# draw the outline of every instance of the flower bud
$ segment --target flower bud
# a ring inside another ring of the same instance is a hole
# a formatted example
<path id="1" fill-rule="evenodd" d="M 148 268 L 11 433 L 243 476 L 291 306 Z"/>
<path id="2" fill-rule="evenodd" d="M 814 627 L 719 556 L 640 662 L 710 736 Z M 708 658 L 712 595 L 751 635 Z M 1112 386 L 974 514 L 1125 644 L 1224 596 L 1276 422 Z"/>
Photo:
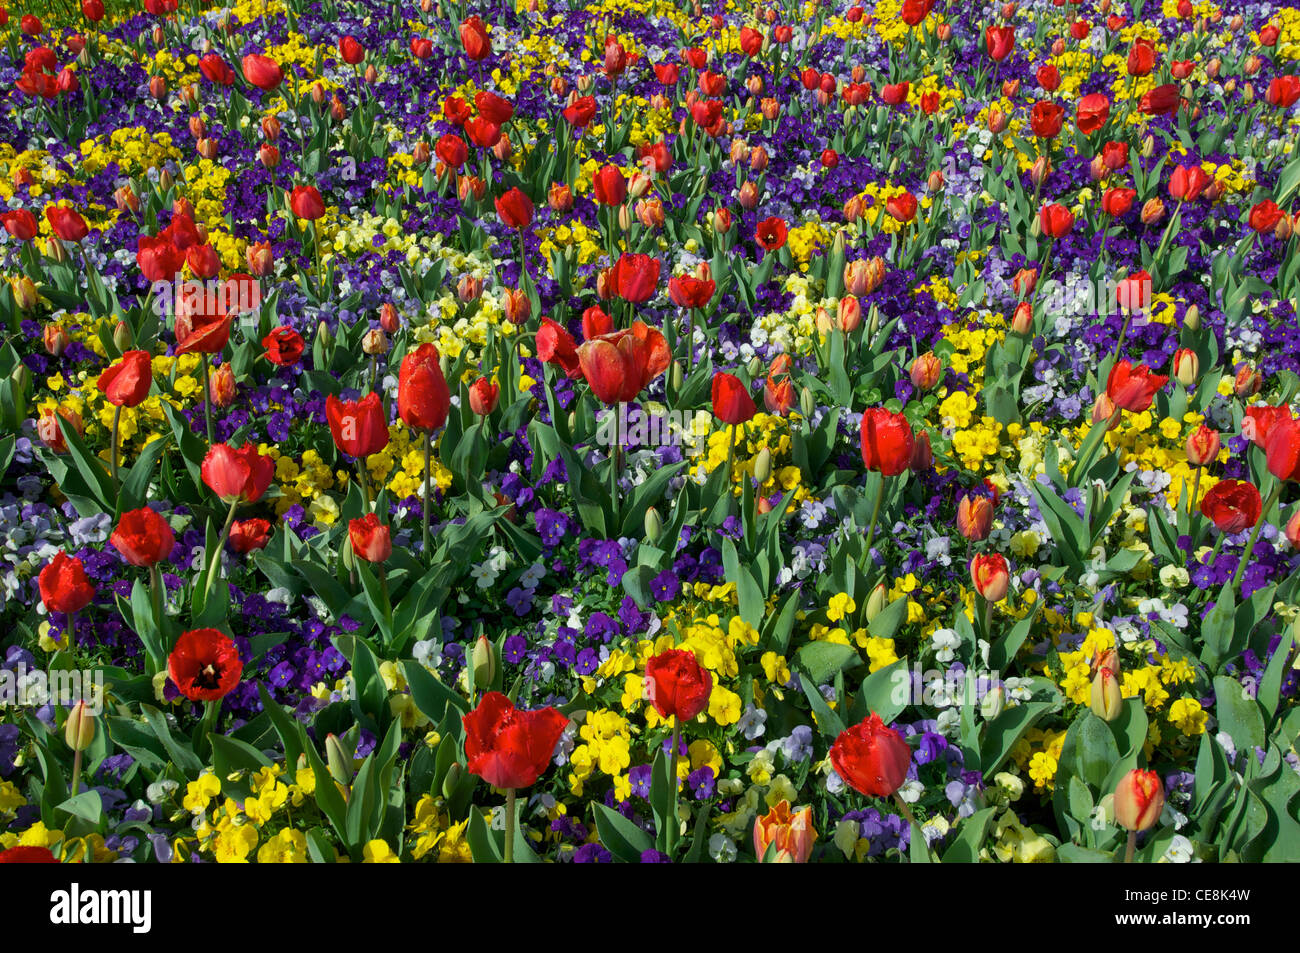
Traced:
<path id="1" fill-rule="evenodd" d="M 389 351 L 389 342 L 383 330 L 378 328 L 372 328 L 366 332 L 362 340 L 362 351 L 369 356 L 377 356 L 385 354 Z"/>
<path id="2" fill-rule="evenodd" d="M 531 303 L 526 293 L 520 289 L 506 289 L 503 294 L 502 307 L 508 321 L 517 326 L 526 323 L 531 316 Z"/>
<path id="3" fill-rule="evenodd" d="M 83 752 L 89 748 L 94 739 L 96 731 L 96 723 L 94 718 L 88 711 L 85 701 L 81 700 L 74 705 L 69 714 L 65 726 L 65 741 L 70 749 Z"/>
<path id="4" fill-rule="evenodd" d="M 131 330 L 124 321 L 119 320 L 116 325 L 113 334 L 113 342 L 118 351 L 123 353 L 132 348 L 134 343 L 134 336 Z"/>
<path id="5" fill-rule="evenodd" d="M 560 183 L 553 183 L 550 188 L 548 194 L 548 206 L 557 213 L 566 213 L 572 210 L 574 203 L 573 197 L 567 184 Z"/>
<path id="6" fill-rule="evenodd" d="M 469 303 L 477 300 L 481 295 L 483 283 L 482 279 L 466 273 L 459 278 L 457 284 L 457 297 L 463 303 Z"/>
<path id="7" fill-rule="evenodd" d="M 927 188 L 930 193 L 936 193 L 942 190 L 945 186 L 945 178 L 943 172 L 939 170 L 934 170 L 929 175 L 927 179 Z"/>
<path id="8" fill-rule="evenodd" d="M 412 149 L 411 155 L 413 164 L 418 167 L 422 167 L 430 161 L 431 151 L 429 144 L 426 141 L 422 140 L 415 143 Z"/>
<path id="9" fill-rule="evenodd" d="M 752 181 L 746 180 L 740 187 L 737 197 L 737 201 L 740 206 L 747 211 L 752 211 L 757 207 L 759 199 L 756 185 Z"/>
<path id="10" fill-rule="evenodd" d="M 1193 304 L 1187 308 L 1184 317 L 1183 324 L 1186 329 L 1194 332 L 1200 330 L 1200 317 L 1198 305 Z"/>
<path id="11" fill-rule="evenodd" d="M 329 772 L 334 781 L 345 787 L 351 784 L 352 778 L 353 759 L 345 752 L 342 742 L 335 734 L 331 733 L 326 736 L 325 745 L 326 759 Z"/>
<path id="12" fill-rule="evenodd" d="M 1107 393 L 1102 392 L 1097 397 L 1094 403 L 1090 421 L 1095 424 L 1104 421 L 1109 421 L 1108 430 L 1113 429 L 1119 425 L 1119 418 L 1116 412 L 1117 408 Z"/>
<path id="13" fill-rule="evenodd" d="M 1143 206 L 1141 212 L 1141 220 L 1144 225 L 1151 226 L 1161 221 L 1165 215 L 1165 206 L 1163 202 L 1160 198 L 1156 197 L 1147 201 Z"/>
<path id="14" fill-rule="evenodd" d="M 62 327 L 56 324 L 48 324 L 44 326 L 42 334 L 44 347 L 48 354 L 54 357 L 61 357 L 69 342 L 68 336 Z"/>
<path id="15" fill-rule="evenodd" d="M 475 644 L 472 651 L 472 665 L 474 684 L 475 688 L 485 688 L 493 684 L 496 672 L 496 661 L 494 648 L 485 635 L 480 635 Z"/>
<path id="16" fill-rule="evenodd" d="M 987 497 L 981 496 L 964 495 L 957 505 L 957 528 L 963 537 L 972 541 L 980 541 L 988 537 L 991 528 L 993 513 L 993 504 Z"/>
<path id="17" fill-rule="evenodd" d="M 816 407 L 816 402 L 813 393 L 809 387 L 805 385 L 800 392 L 800 413 L 806 419 L 810 419 L 814 414 Z"/>
<path id="18" fill-rule="evenodd" d="M 862 321 L 860 301 L 854 296 L 848 295 L 838 301 L 837 314 L 837 325 L 841 331 L 847 334 L 851 333 L 859 327 Z"/>
<path id="19" fill-rule="evenodd" d="M 1122 711 L 1123 703 L 1119 683 L 1114 673 L 1107 667 L 1098 670 L 1091 683 L 1089 706 L 1094 715 L 1108 722 L 1116 720 Z"/>
<path id="20" fill-rule="evenodd" d="M 754 479 L 761 485 L 767 482 L 771 475 L 772 471 L 772 458 L 770 449 L 765 446 L 759 451 L 754 460 Z"/>
<path id="21" fill-rule="evenodd" d="M 1130 831 L 1142 831 L 1151 828 L 1159 819 L 1165 800 L 1162 783 L 1156 772 L 1134 768 L 1121 778 L 1115 790 L 1114 799 L 1115 818 L 1119 825 Z"/>
<path id="22" fill-rule="evenodd" d="M 1300 504 L 1294 507 L 1292 514 L 1285 525 L 1285 536 L 1293 549 L 1300 550 Z M 1300 630 L 1296 630 L 1297 639 L 1300 640 Z M 1300 615 L 1297 615 L 1297 619 L 1300 619 Z"/>
<path id="23" fill-rule="evenodd" d="M 400 318 L 395 307 L 389 302 L 385 302 L 380 310 L 380 326 L 387 334 L 395 334 L 400 327 Z"/>
<path id="24" fill-rule="evenodd" d="M 15 279 L 11 279 L 11 288 L 16 305 L 22 311 L 27 311 L 35 308 L 39 301 L 39 296 L 35 285 L 29 277 L 24 275 Z"/>
<path id="25" fill-rule="evenodd" d="M 986 692 L 980 702 L 980 711 L 982 718 L 986 721 L 992 721 L 1000 715 L 1004 707 L 1005 701 L 1005 693 L 1003 686 L 999 684 Z"/>
<path id="26" fill-rule="evenodd" d="M 652 543 L 657 540 L 663 528 L 663 521 L 657 510 L 652 506 L 647 509 L 644 518 L 644 537 L 646 541 Z"/>
<path id="27" fill-rule="evenodd" d="M 868 598 L 864 610 L 864 619 L 869 624 L 881 613 L 888 603 L 888 591 L 883 583 L 878 583 L 873 589 Z"/>
<path id="28" fill-rule="evenodd" d="M 462 765 L 458 762 L 452 762 L 449 766 L 443 780 L 442 789 L 442 794 L 445 799 L 450 799 L 455 793 L 464 777 L 465 773 Z"/>
<path id="29" fill-rule="evenodd" d="M 1216 459 L 1221 449 L 1221 437 L 1218 431 L 1208 428 L 1203 422 L 1187 439 L 1185 448 L 1189 464 L 1198 467 L 1203 467 L 1208 465 Z"/>
<path id="30" fill-rule="evenodd" d="M 920 355 L 912 362 L 909 372 L 910 379 L 914 387 L 921 391 L 928 391 L 937 385 L 943 373 L 942 361 L 932 352 Z"/>
<path id="31" fill-rule="evenodd" d="M 1199 379 L 1199 359 L 1194 351 L 1187 348 L 1182 348 L 1175 352 L 1173 360 L 1173 375 L 1183 387 L 1190 387 Z"/>
<path id="32" fill-rule="evenodd" d="M 166 79 L 158 75 L 150 78 L 148 85 L 149 94 L 152 98 L 160 100 L 166 95 L 167 88 Z"/>
<path id="33" fill-rule="evenodd" d="M 226 407 L 233 403 L 237 390 L 232 367 L 229 362 L 225 362 L 212 372 L 209 379 L 209 397 L 214 405 L 221 408 Z"/>
<path id="34" fill-rule="evenodd" d="M 1263 384 L 1262 374 L 1249 363 L 1243 363 L 1236 375 L 1234 383 L 1234 390 L 1237 396 L 1243 400 L 1260 392 Z"/>

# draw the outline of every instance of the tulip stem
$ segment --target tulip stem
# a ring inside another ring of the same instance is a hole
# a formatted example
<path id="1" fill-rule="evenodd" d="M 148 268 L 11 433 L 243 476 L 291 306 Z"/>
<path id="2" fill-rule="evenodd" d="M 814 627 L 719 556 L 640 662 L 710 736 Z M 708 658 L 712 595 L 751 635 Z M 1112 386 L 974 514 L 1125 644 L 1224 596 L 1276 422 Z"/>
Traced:
<path id="1" fill-rule="evenodd" d="M 424 477 L 422 523 L 422 555 L 427 560 L 430 544 L 430 526 L 431 486 L 431 458 L 432 430 L 427 430 L 424 437 Z"/>
<path id="2" fill-rule="evenodd" d="M 508 864 L 513 863 L 516 813 L 516 789 L 509 787 L 506 791 L 506 805 L 504 857 L 504 862 Z"/>
<path id="3" fill-rule="evenodd" d="M 119 483 L 118 470 L 119 431 L 121 411 L 121 405 L 116 405 L 113 416 L 111 449 L 110 454 L 111 472 L 114 483 Z"/>
<path id="4" fill-rule="evenodd" d="M 665 821 L 669 825 L 665 833 L 664 843 L 670 858 L 677 833 L 676 826 L 677 822 L 678 792 L 677 761 L 681 730 L 680 718 L 674 714 L 671 747 L 668 760 L 668 780 L 672 793 L 672 816 Z"/>
<path id="5" fill-rule="evenodd" d="M 1283 485 L 1282 481 L 1278 480 L 1272 492 L 1264 505 L 1259 519 L 1255 524 L 1231 581 L 1231 588 L 1235 592 L 1238 588 L 1261 530 L 1268 517 L 1268 514 L 1278 501 Z"/>
<path id="6" fill-rule="evenodd" d="M 205 606 L 214 581 L 220 568 L 221 556 L 232 527 L 239 501 L 237 498 L 231 505 L 229 512 L 216 547 L 209 563 L 207 579 L 204 589 L 204 600 Z"/>
<path id="7" fill-rule="evenodd" d="M 372 508 L 372 504 L 369 486 L 365 476 L 365 460 L 362 456 L 357 459 L 358 482 L 362 491 L 365 510 L 368 514 Z"/>
<path id="8" fill-rule="evenodd" d="M 987 598 L 981 596 L 984 603 L 983 622 L 984 638 L 992 644 L 992 624 L 993 602 Z"/>
<path id="9" fill-rule="evenodd" d="M 728 499 L 728 513 L 730 513 L 733 491 L 732 486 L 734 479 L 734 454 L 738 425 L 732 424 L 729 434 L 729 443 L 727 463 L 727 479 L 725 491 Z"/>
<path id="10" fill-rule="evenodd" d="M 870 563 L 870 553 L 883 500 L 885 489 L 885 477 L 881 473 L 879 487 L 877 491 L 868 528 L 864 556 L 869 566 Z"/>
<path id="11" fill-rule="evenodd" d="M 79 746 L 74 752 L 74 759 L 72 769 L 70 796 L 75 798 L 79 792 L 83 753 Z"/>
<path id="12" fill-rule="evenodd" d="M 204 397 L 204 409 L 207 438 L 210 447 L 214 443 L 211 407 L 211 395 L 209 377 L 209 361 L 207 355 L 201 355 L 201 361 Z"/>
<path id="13" fill-rule="evenodd" d="M 920 826 L 910 808 L 896 790 L 893 796 L 896 804 L 904 817 L 908 822 L 911 828 L 912 836 L 920 835 L 924 843 L 927 854 L 930 858 L 932 863 L 936 861 L 928 843 L 924 841 L 924 835 Z"/>
<path id="14" fill-rule="evenodd" d="M 1191 497 L 1188 502 L 1188 516 L 1193 515 L 1199 494 L 1199 486 L 1203 467 L 1198 466 L 1196 470 Z"/>
<path id="15" fill-rule="evenodd" d="M 1130 830 L 1127 836 L 1124 863 L 1133 863 L 1136 849 L 1136 839 L 1137 835 L 1136 831 Z"/>

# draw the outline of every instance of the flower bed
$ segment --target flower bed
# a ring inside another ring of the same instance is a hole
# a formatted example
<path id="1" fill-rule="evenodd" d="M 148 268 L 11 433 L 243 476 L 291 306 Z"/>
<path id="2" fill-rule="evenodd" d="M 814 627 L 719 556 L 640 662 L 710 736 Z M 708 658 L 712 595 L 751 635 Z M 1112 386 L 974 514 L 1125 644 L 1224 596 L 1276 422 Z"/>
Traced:
<path id="1" fill-rule="evenodd" d="M 1198 2 L 698 4 L 687 0 L 394 4 L 260 0 L 223 8 L 147 0 L 142 11 L 84 0 L 79 14 L 2 13 L 0 160 L 1 463 L 0 860 L 211 862 L 608 861 L 1248 861 L 1300 859 L 1297 657 L 1300 550 L 1300 327 L 1296 315 L 1300 11 Z"/>

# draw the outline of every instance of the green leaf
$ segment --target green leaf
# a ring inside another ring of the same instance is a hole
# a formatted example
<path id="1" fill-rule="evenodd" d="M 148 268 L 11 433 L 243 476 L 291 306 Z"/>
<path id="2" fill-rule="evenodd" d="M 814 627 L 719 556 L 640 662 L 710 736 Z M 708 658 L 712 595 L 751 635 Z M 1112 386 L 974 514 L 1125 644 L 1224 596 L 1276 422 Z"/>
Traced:
<path id="1" fill-rule="evenodd" d="M 959 826 L 958 833 L 944 853 L 941 859 L 943 863 L 978 863 L 980 851 L 998 808 L 990 807 L 981 810 L 962 821 Z"/>
<path id="2" fill-rule="evenodd" d="M 641 854 L 654 847 L 649 835 L 622 815 L 602 803 L 595 804 L 595 821 L 600 842 L 619 861 L 630 863 L 640 863 Z"/>
<path id="3" fill-rule="evenodd" d="M 1247 695 L 1243 686 L 1230 676 L 1219 676 L 1214 679 L 1215 699 L 1215 711 L 1221 729 L 1231 736 L 1238 751 L 1245 752 L 1253 758 L 1253 748 L 1266 746 L 1266 739 L 1264 721 L 1259 704 Z"/>
<path id="4" fill-rule="evenodd" d="M 804 670 L 814 686 L 819 686 L 827 682 L 838 672 L 861 660 L 858 650 L 852 646 L 823 641 L 814 641 L 804 645 L 797 652 L 798 665 Z"/>

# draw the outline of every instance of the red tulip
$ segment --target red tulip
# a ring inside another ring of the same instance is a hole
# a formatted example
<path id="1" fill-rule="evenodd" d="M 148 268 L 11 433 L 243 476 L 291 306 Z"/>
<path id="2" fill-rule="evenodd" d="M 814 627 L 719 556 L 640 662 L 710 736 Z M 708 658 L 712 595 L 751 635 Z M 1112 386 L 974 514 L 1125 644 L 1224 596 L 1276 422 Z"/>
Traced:
<path id="1" fill-rule="evenodd" d="M 1109 141 L 1102 148 L 1101 155 L 1103 164 L 1106 169 L 1113 172 L 1127 167 L 1129 163 L 1129 148 L 1127 142 Z"/>
<path id="2" fill-rule="evenodd" d="M 1030 115 L 1030 124 L 1034 135 L 1040 138 L 1049 139 L 1055 138 L 1061 132 L 1064 116 L 1064 108 L 1058 104 L 1046 101 L 1039 101 L 1032 107 Z"/>
<path id="3" fill-rule="evenodd" d="M 325 216 L 325 205 L 320 192 L 313 186 L 295 186 L 289 196 L 289 204 L 292 212 L 298 219 L 315 220 Z"/>
<path id="4" fill-rule="evenodd" d="M 1138 106 L 1142 113 L 1152 116 L 1169 115 L 1177 110 L 1180 101 L 1179 88 L 1174 84 L 1166 84 L 1154 88 L 1143 94 Z"/>
<path id="5" fill-rule="evenodd" d="M 892 106 L 898 106 L 906 104 L 910 87 L 908 82 L 902 82 L 897 84 L 890 84 L 882 86 L 880 93 L 881 100 L 886 104 Z"/>
<path id="6" fill-rule="evenodd" d="M 1200 505 L 1201 512 L 1211 520 L 1219 531 L 1226 534 L 1237 533 L 1256 525 L 1261 515 L 1262 501 L 1258 490 L 1248 482 L 1232 480 L 1222 480 L 1207 492 Z"/>
<path id="7" fill-rule="evenodd" d="M 897 476 L 909 467 L 915 440 L 911 425 L 904 414 L 890 412 L 883 408 L 878 407 L 865 410 L 861 422 L 861 450 L 865 469 L 881 472 L 882 476 Z"/>
<path id="8" fill-rule="evenodd" d="M 109 403 L 121 407 L 135 407 L 146 399 L 152 383 L 151 355 L 145 351 L 134 350 L 125 352 L 121 359 L 100 374 L 97 385 Z"/>
<path id="9" fill-rule="evenodd" d="M 269 541 L 271 525 L 266 519 L 259 518 L 245 519 L 232 522 L 229 538 L 229 544 L 236 553 L 242 554 L 265 548 Z"/>
<path id="10" fill-rule="evenodd" d="M 1293 417 L 1288 406 L 1255 405 L 1246 409 L 1242 420 L 1242 436 L 1250 440 L 1258 447 L 1265 448 L 1272 429 L 1276 424 L 1289 420 Z M 1241 373 L 1251 378 L 1250 365 L 1243 365 Z"/>
<path id="11" fill-rule="evenodd" d="M 174 329 L 177 343 L 175 354 L 189 353 L 220 354 L 229 342 L 231 318 L 225 313 L 222 306 L 226 296 L 210 294 L 202 287 L 187 286 L 192 290 L 186 292 L 177 303 L 177 311 Z"/>
<path id="12" fill-rule="evenodd" d="M 617 295 L 630 303 L 642 303 L 652 297 L 656 289 L 661 267 L 659 260 L 644 254 L 626 254 L 621 255 L 613 270 Z"/>
<path id="13" fill-rule="evenodd" d="M 235 75 L 233 70 L 220 55 L 214 52 L 206 54 L 199 61 L 199 69 L 202 75 L 210 81 L 222 86 L 229 86 L 234 83 Z"/>
<path id="14" fill-rule="evenodd" d="M 490 55 L 492 51 L 492 46 L 485 25 L 479 16 L 475 15 L 463 21 L 460 27 L 460 36 L 467 57 L 473 61 L 479 61 Z"/>
<path id="15" fill-rule="evenodd" d="M 59 238 L 65 241 L 78 242 L 88 234 L 88 227 L 80 214 L 73 209 L 59 206 L 51 206 L 46 208 L 45 213 L 46 218 L 51 228 Z"/>
<path id="16" fill-rule="evenodd" d="M 755 234 L 756 241 L 766 252 L 777 251 L 786 244 L 788 233 L 786 223 L 778 217 L 770 217 L 757 224 Z"/>
<path id="17" fill-rule="evenodd" d="M 435 147 L 435 153 L 442 162 L 451 169 L 458 170 L 463 166 L 468 157 L 468 148 L 461 138 L 453 134 L 444 134 L 439 140 Z"/>
<path id="18" fill-rule="evenodd" d="M 365 55 L 365 49 L 352 35 L 347 35 L 339 39 L 339 51 L 344 62 L 350 65 L 355 65 L 361 62 Z"/>
<path id="19" fill-rule="evenodd" d="M 166 519 L 148 506 L 123 513 L 109 541 L 129 564 L 140 567 L 150 567 L 167 558 L 176 544 L 174 534 Z"/>
<path id="20" fill-rule="evenodd" d="M 1284 419 L 1277 420 L 1269 429 L 1265 443 L 1265 448 L 1268 470 L 1280 480 L 1300 482 L 1300 422 L 1288 416 Z"/>
<path id="21" fill-rule="evenodd" d="M 387 560 L 392 552 L 392 546 L 390 528 L 379 521 L 376 513 L 368 513 L 363 517 L 350 520 L 348 526 L 349 539 L 355 555 L 369 563 L 381 563 Z"/>
<path id="22" fill-rule="evenodd" d="M 606 206 L 614 206 L 619 205 L 625 200 L 627 193 L 627 184 L 621 170 L 612 165 L 606 165 L 597 172 L 593 179 L 594 192 L 597 202 Z"/>
<path id="23" fill-rule="evenodd" d="M 1113 366 L 1108 376 L 1106 391 L 1107 395 L 1117 408 L 1136 413 L 1145 412 L 1152 404 L 1155 393 L 1168 383 L 1169 377 L 1152 373 L 1147 365 L 1143 364 L 1134 368 L 1129 360 L 1120 360 Z"/>
<path id="24" fill-rule="evenodd" d="M 480 148 L 491 149 L 502 140 L 501 126 L 483 117 L 474 117 L 466 120 L 463 127 L 467 135 L 474 144 Z"/>
<path id="25" fill-rule="evenodd" d="M 579 98 L 562 111 L 563 118 L 573 126 L 580 129 L 584 128 L 594 119 L 598 108 L 595 98 L 591 96 L 585 96 Z"/>
<path id="26" fill-rule="evenodd" d="M 407 426 L 420 430 L 433 431 L 445 425 L 450 406 L 450 391 L 440 366 L 439 353 L 435 345 L 426 343 L 420 345 L 403 359 L 399 372 L 398 413 Z M 375 452 L 387 443 L 387 430 L 384 426 L 384 440 L 377 449 L 366 450 L 367 454 Z M 378 395 L 371 395 L 377 407 Z"/>
<path id="27" fill-rule="evenodd" d="M 216 277 L 220 269 L 220 260 L 214 248 L 208 242 L 191 246 L 185 253 L 185 261 L 196 278 L 205 280 Z"/>
<path id="28" fill-rule="evenodd" d="M 629 329 L 588 340 L 576 350 L 581 370 L 597 399 L 608 405 L 634 400 L 647 385 L 665 371 L 671 362 L 671 355 L 661 332 L 638 321 Z"/>
<path id="29" fill-rule="evenodd" d="M 471 411 L 480 416 L 486 416 L 492 413 L 497 405 L 499 397 L 499 385 L 491 382 L 485 377 L 480 377 L 471 384 L 469 388 L 468 398 Z"/>
<path id="30" fill-rule="evenodd" d="M 662 718 L 676 717 L 679 723 L 692 720 L 707 709 L 714 682 L 709 671 L 700 665 L 694 651 L 682 649 L 668 649 L 647 660 L 644 687 L 647 697 Z"/>
<path id="31" fill-rule="evenodd" d="M 238 648 L 230 637 L 214 628 L 203 628 L 185 632 L 179 637 L 168 658 L 168 674 L 180 693 L 191 701 L 218 701 L 238 685 L 243 669 Z"/>
<path id="32" fill-rule="evenodd" d="M 490 91 L 483 90 L 477 93 L 474 100 L 476 108 L 481 116 L 487 120 L 500 126 L 509 121 L 513 117 L 514 107 L 510 102 Z"/>
<path id="33" fill-rule="evenodd" d="M 23 209 L 16 209 L 0 215 L 0 223 L 11 236 L 20 241 L 31 241 L 38 232 L 38 226 L 35 218 L 30 211 Z"/>
<path id="34" fill-rule="evenodd" d="M 433 44 L 431 40 L 423 37 L 413 36 L 410 41 L 409 46 L 413 56 L 421 60 L 427 59 L 431 57 L 433 52 Z"/>
<path id="35" fill-rule="evenodd" d="M 1009 587 L 1009 570 L 1005 558 L 999 553 L 987 553 L 977 555 L 972 559 L 970 567 L 972 582 L 977 592 L 990 603 L 996 603 L 1005 597 Z"/>
<path id="36" fill-rule="evenodd" d="M 532 201 L 521 191 L 517 188 L 512 188 L 503 195 L 495 199 L 495 205 L 498 215 L 507 227 L 520 230 L 528 227 L 532 219 L 534 208 Z"/>
<path id="37" fill-rule="evenodd" d="M 59 862 L 48 848 L 39 846 L 18 845 L 5 850 L 0 850 L 0 864 L 46 864 Z"/>
<path id="38" fill-rule="evenodd" d="M 538 359 L 545 363 L 553 364 L 560 367 L 569 379 L 577 379 L 583 375 L 578 356 L 576 344 L 571 334 L 564 328 L 549 318 L 543 318 L 535 339 Z"/>
<path id="39" fill-rule="evenodd" d="M 1217 458 L 1221 448 L 1221 437 L 1218 431 L 1212 430 L 1203 423 L 1188 437 L 1185 447 L 1188 461 L 1191 465 L 1198 467 L 1206 466 Z"/>
<path id="40" fill-rule="evenodd" d="M 899 731 L 885 725 L 879 716 L 873 712 L 870 717 L 840 733 L 831 747 L 829 756 L 836 773 L 851 787 L 866 796 L 888 797 L 894 794 L 905 782 L 911 761 L 911 750 Z"/>
<path id="41" fill-rule="evenodd" d="M 300 333 L 289 326 L 281 326 L 270 332 L 261 342 L 266 351 L 265 357 L 276 365 L 284 367 L 292 366 L 300 360 L 305 349 L 305 343 Z"/>
<path id="42" fill-rule="evenodd" d="M 1191 166 L 1175 166 L 1169 184 L 1169 191 L 1172 198 L 1183 201 L 1194 201 L 1210 185 L 1212 180 L 1198 164 Z"/>
<path id="43" fill-rule="evenodd" d="M 1109 118 L 1110 108 L 1110 102 L 1107 96 L 1101 93 L 1094 93 L 1082 97 L 1079 101 L 1076 112 L 1076 124 L 1079 131 L 1085 134 L 1090 134 L 1103 127 Z"/>
<path id="44" fill-rule="evenodd" d="M 284 76 L 280 66 L 274 59 L 260 54 L 248 54 L 242 58 L 242 66 L 245 78 L 249 83 L 265 91 L 271 91 L 275 89 L 283 82 Z"/>
<path id="45" fill-rule="evenodd" d="M 756 406 L 748 390 L 740 380 L 733 375 L 725 372 L 716 372 L 712 380 L 712 406 L 714 415 L 726 424 L 734 426 L 748 421 L 753 418 L 756 412 Z"/>
<path id="46" fill-rule="evenodd" d="M 1127 276 L 1119 281 L 1116 287 L 1116 304 L 1120 309 L 1132 311 L 1140 311 L 1146 309 L 1151 303 L 1153 288 L 1152 278 L 1146 271 L 1142 270 Z"/>
<path id="47" fill-rule="evenodd" d="M 231 504 L 237 501 L 251 503 L 260 499 L 272 481 L 275 471 L 275 461 L 268 455 L 263 454 L 251 443 L 246 443 L 237 450 L 227 444 L 214 444 L 207 453 L 201 465 L 201 476 L 204 483 L 225 503 Z"/>
<path id="48" fill-rule="evenodd" d="M 1249 213 L 1248 222 L 1252 229 L 1260 233 L 1271 232 L 1280 220 L 1284 213 L 1272 199 L 1266 199 L 1256 204 Z"/>
<path id="49" fill-rule="evenodd" d="M 482 778 L 494 787 L 502 789 L 526 788 L 534 784 L 549 765 L 555 749 L 568 723 L 568 718 L 554 708 L 548 707 L 532 711 L 518 710 L 506 695 L 493 691 L 485 693 L 476 709 L 462 716 L 467 771 Z"/>
<path id="50" fill-rule="evenodd" d="M 1300 100 L 1300 76 L 1288 74 L 1274 78 L 1269 84 L 1266 94 L 1266 101 L 1271 105 L 1278 108 L 1287 109 Z"/>
<path id="51" fill-rule="evenodd" d="M 1040 210 L 1040 228 L 1044 234 L 1054 239 L 1064 238 L 1072 229 L 1074 222 L 1074 217 L 1067 207 L 1057 204 L 1048 204 Z"/>
<path id="52" fill-rule="evenodd" d="M 1102 208 L 1109 215 L 1116 218 L 1121 217 L 1130 211 L 1136 197 L 1136 191 L 1130 188 L 1112 188 L 1106 190 L 1102 198 Z"/>
<path id="53" fill-rule="evenodd" d="M 991 58 L 996 62 L 1001 62 L 1013 51 L 1015 43 L 1015 33 L 1013 28 L 1009 26 L 999 26 L 989 25 L 985 31 L 986 48 Z"/>
<path id="54" fill-rule="evenodd" d="M 1139 38 L 1132 43 L 1127 59 L 1127 73 L 1131 76 L 1146 76 L 1153 70 L 1156 57 L 1155 47 L 1149 39 Z"/>
<path id="55" fill-rule="evenodd" d="M 38 574 L 38 586 L 43 604 L 48 612 L 71 613 L 81 610 L 91 602 L 95 594 L 95 589 L 85 572 L 83 564 L 79 558 L 69 556 L 60 550 Z"/>
<path id="56" fill-rule="evenodd" d="M 716 283 L 711 279 L 702 279 L 692 276 L 672 277 L 669 282 L 669 297 L 677 306 L 686 309 L 697 309 L 705 307 L 712 298 L 716 288 Z"/>
<path id="57" fill-rule="evenodd" d="M 138 238 L 136 261 L 143 275 L 151 283 L 175 280 L 185 261 L 184 253 L 177 249 L 168 237 L 161 235 L 153 237 L 143 235 Z"/>
<path id="58" fill-rule="evenodd" d="M 899 194 L 890 197 L 885 204 L 886 212 L 897 221 L 905 224 L 911 222 L 916 216 L 918 204 L 916 197 L 911 192 L 905 191 Z"/>

